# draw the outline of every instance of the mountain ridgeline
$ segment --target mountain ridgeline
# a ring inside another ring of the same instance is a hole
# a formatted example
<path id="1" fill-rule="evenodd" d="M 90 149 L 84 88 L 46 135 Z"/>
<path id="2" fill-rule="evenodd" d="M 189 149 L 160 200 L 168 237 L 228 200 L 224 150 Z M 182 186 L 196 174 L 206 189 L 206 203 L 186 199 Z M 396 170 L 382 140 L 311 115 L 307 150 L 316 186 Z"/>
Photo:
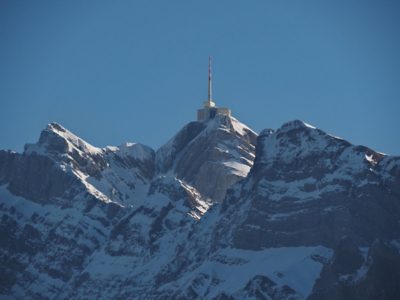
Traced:
<path id="1" fill-rule="evenodd" d="M 400 157 L 382 154 L 364 146 L 357 146 L 300 121 L 291 121 L 276 130 L 266 129 L 259 134 L 229 115 L 217 115 L 208 121 L 188 123 L 169 141 L 156 151 L 142 144 L 134 143 L 96 148 L 58 124 L 52 122 L 43 130 L 37 143 L 26 145 L 23 153 L 0 150 L 0 298 L 19 299 L 400 299 Z"/>

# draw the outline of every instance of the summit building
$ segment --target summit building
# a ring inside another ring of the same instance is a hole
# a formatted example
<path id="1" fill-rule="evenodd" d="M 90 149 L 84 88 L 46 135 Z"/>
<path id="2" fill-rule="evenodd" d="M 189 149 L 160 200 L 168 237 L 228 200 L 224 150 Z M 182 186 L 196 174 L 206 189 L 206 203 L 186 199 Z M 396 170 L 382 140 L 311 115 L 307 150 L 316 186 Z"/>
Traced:
<path id="1" fill-rule="evenodd" d="M 208 98 L 205 102 L 204 100 L 203 108 L 199 109 L 197 112 L 197 120 L 200 121 L 207 121 L 214 118 L 217 114 L 231 116 L 231 110 L 228 108 L 217 107 L 215 103 L 212 99 L 212 84 L 211 63 L 211 57 L 209 57 L 208 74 Z"/>

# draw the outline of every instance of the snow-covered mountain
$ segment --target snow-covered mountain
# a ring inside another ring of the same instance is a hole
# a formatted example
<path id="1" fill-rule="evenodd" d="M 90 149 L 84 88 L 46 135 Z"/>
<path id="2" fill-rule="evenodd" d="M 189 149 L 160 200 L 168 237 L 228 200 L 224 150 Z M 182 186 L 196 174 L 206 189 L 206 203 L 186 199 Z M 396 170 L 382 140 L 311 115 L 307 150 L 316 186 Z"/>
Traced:
<path id="1" fill-rule="evenodd" d="M 259 135 L 233 117 L 219 115 L 206 122 L 192 122 L 183 127 L 170 141 L 156 151 L 138 143 L 127 143 L 118 147 L 97 148 L 84 141 L 60 125 L 52 122 L 43 130 L 37 143 L 26 145 L 23 154 L 0 150 L 0 298 L 17 299 L 395 299 L 400 297 L 400 157 L 385 155 L 363 146 L 357 146 L 299 121 L 288 122 L 277 130 L 265 129 Z"/>
<path id="2" fill-rule="evenodd" d="M 250 169 L 253 164 L 257 134 L 249 128 L 232 117 L 220 115 L 206 123 L 200 122 L 192 122 L 188 124 L 181 130 L 165 145 L 160 148 L 156 153 L 156 167 L 159 174 L 172 174 L 197 188 L 201 194 L 209 198 L 213 202 L 219 202 L 223 200 L 227 189 L 239 180 L 247 176 Z"/>

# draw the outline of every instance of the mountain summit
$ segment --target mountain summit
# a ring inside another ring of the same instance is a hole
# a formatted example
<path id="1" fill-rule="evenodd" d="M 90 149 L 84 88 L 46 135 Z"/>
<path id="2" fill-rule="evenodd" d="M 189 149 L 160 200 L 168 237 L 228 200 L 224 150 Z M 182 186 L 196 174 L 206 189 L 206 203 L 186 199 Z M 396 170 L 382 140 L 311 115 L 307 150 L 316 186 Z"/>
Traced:
<path id="1" fill-rule="evenodd" d="M 226 190 L 237 181 L 246 177 L 250 169 L 253 164 L 257 134 L 245 125 L 236 120 L 235 118 L 223 115 L 218 115 L 207 122 L 192 122 L 188 124 L 181 130 L 165 145 L 160 148 L 156 153 L 156 168 L 160 174 L 173 174 L 177 177 L 194 186 L 205 196 L 209 198 L 214 202 L 221 202 L 225 196 Z"/>

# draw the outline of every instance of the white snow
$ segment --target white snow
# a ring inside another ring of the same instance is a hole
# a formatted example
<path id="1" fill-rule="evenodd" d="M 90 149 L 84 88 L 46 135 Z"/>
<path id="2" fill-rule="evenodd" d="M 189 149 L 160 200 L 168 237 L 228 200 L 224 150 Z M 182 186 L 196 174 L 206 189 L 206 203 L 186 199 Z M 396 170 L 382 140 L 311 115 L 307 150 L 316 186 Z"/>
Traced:
<path id="1" fill-rule="evenodd" d="M 262 275 L 266 276 L 281 286 L 286 284 L 292 288 L 298 293 L 304 297 L 309 295 L 316 280 L 319 276 L 323 265 L 311 257 L 317 255 L 330 259 L 332 255 L 332 250 L 321 246 L 315 247 L 297 247 L 271 248 L 260 251 L 243 250 L 230 248 L 219 251 L 207 261 L 191 272 L 186 274 L 183 278 L 179 278 L 173 285 L 186 286 L 190 286 L 193 280 L 203 274 L 210 277 L 209 282 L 216 280 L 220 284 L 209 289 L 210 293 L 202 296 L 206 298 L 212 298 L 223 292 L 229 294 L 233 294 L 243 287 L 254 277 L 258 275 Z M 202 292 L 206 291 L 205 287 L 199 286 L 197 292 Z M 167 285 L 162 288 L 167 288 Z"/>
<path id="2" fill-rule="evenodd" d="M 139 143 L 132 143 L 128 142 L 118 147 L 107 146 L 109 147 L 106 148 L 112 151 L 121 156 L 129 156 L 135 159 L 143 161 L 150 160 L 151 160 L 154 152 L 153 151 L 150 147 L 144 145 Z"/>
<path id="3" fill-rule="evenodd" d="M 303 122 L 305 126 L 312 129 L 316 129 L 316 127 L 305 122 Z"/>
<path id="4" fill-rule="evenodd" d="M 256 135 L 258 134 L 255 132 L 247 126 L 236 119 L 237 118 L 231 117 L 232 124 L 235 131 L 241 135 L 243 136 L 247 134 L 250 132 Z"/>
<path id="5" fill-rule="evenodd" d="M 246 177 L 249 172 L 251 167 L 242 163 L 240 163 L 236 161 L 226 161 L 222 163 L 222 164 L 231 169 L 232 169 L 232 173 L 238 176 L 245 177 Z"/>
<path id="6" fill-rule="evenodd" d="M 368 162 L 374 166 L 377 165 L 378 162 L 374 159 L 373 154 L 367 155 L 369 154 L 365 154 L 365 158 Z"/>
<path id="7" fill-rule="evenodd" d="M 74 134 L 60 125 L 52 123 L 47 126 L 46 130 L 53 132 L 63 138 L 68 142 L 69 146 L 77 149 L 78 151 L 82 151 L 93 155 L 102 153 L 102 149 L 95 147 L 91 145 Z"/>
<path id="8" fill-rule="evenodd" d="M 321 195 L 325 193 L 332 192 L 337 192 L 344 191 L 344 187 L 337 183 L 333 182 L 329 184 L 325 184 L 326 182 L 325 178 L 319 181 L 314 178 L 310 177 L 302 180 L 297 180 L 286 182 L 281 180 L 277 180 L 273 181 L 263 179 L 258 183 L 260 195 L 268 196 L 270 200 L 275 201 L 279 201 L 283 198 L 288 198 L 286 197 L 294 198 L 297 203 L 304 202 L 316 200 L 320 199 Z M 307 185 L 315 185 L 315 189 L 309 191 L 305 191 L 304 188 Z M 322 187 L 320 183 L 324 183 Z"/>
<path id="9" fill-rule="evenodd" d="M 281 129 L 270 135 L 263 140 L 264 145 L 263 146 L 264 152 L 260 158 L 263 163 L 271 163 L 276 160 L 279 160 L 286 163 L 289 163 L 294 160 L 303 158 L 313 153 L 318 152 L 325 151 L 330 141 L 322 136 L 321 137 L 319 132 L 314 130 L 309 133 L 312 138 L 311 140 L 307 137 L 305 132 L 300 132 L 298 141 L 301 145 L 293 144 L 287 135 L 281 136 L 282 130 L 287 132 L 288 128 L 284 128 L 285 130 Z"/>
<path id="10" fill-rule="evenodd" d="M 189 213 L 190 216 L 197 220 L 198 220 L 207 212 L 209 208 L 213 205 L 211 199 L 204 198 L 196 189 L 183 181 L 178 179 L 176 179 L 182 186 L 184 188 L 192 195 L 195 200 L 195 209 L 197 210 L 191 210 Z"/>

